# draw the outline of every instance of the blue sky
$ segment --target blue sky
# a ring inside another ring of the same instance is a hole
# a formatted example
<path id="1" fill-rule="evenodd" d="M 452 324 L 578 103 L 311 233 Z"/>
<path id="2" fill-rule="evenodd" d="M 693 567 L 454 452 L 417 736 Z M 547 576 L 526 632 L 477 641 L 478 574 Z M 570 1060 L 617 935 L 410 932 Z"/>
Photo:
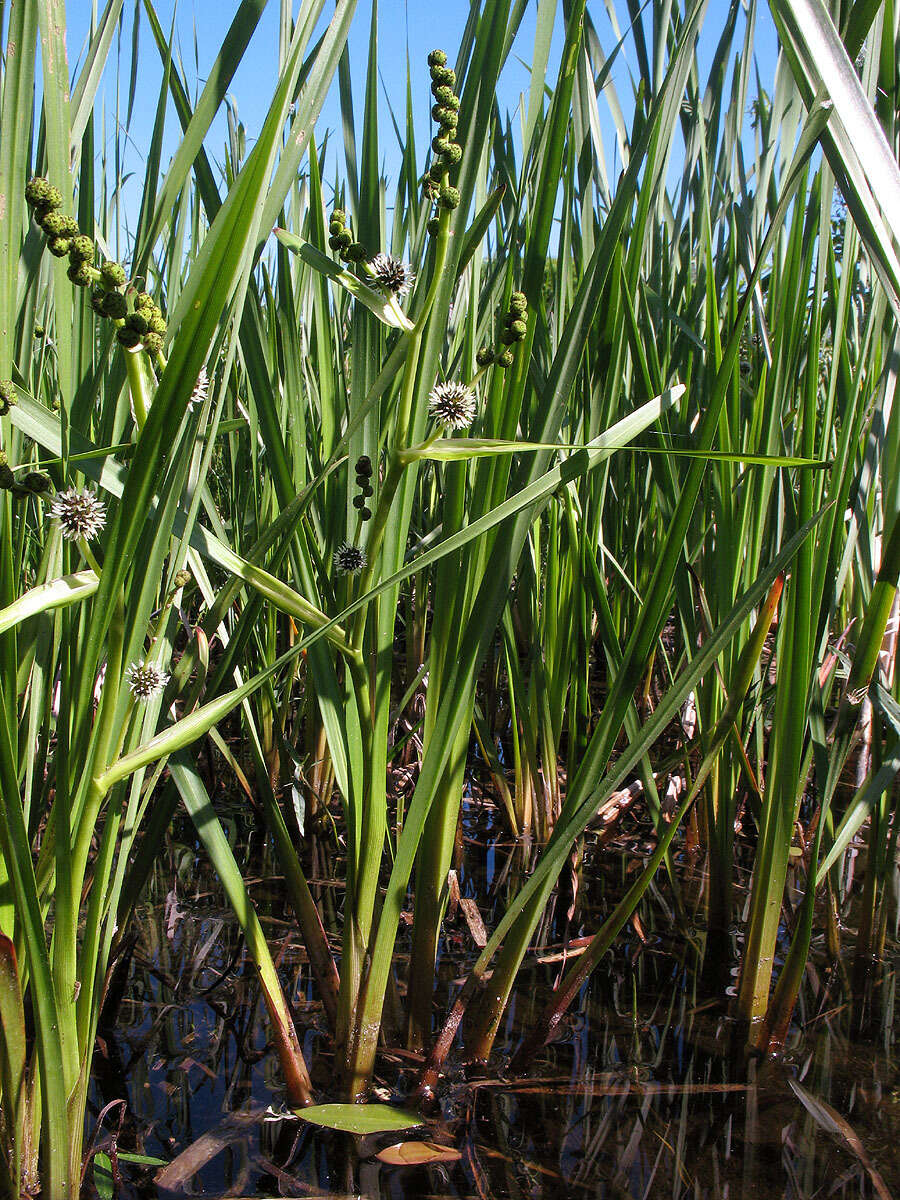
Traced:
<path id="1" fill-rule="evenodd" d="M 396 178 L 399 155 L 388 108 L 389 101 L 402 124 L 405 107 L 406 62 L 408 53 L 417 112 L 417 144 L 425 151 L 430 103 L 426 57 L 432 47 L 443 47 L 453 62 L 469 9 L 468 0 L 380 0 L 378 10 L 379 61 L 381 66 L 381 157 L 388 179 Z M 173 22 L 184 69 L 192 92 L 201 87 L 237 8 L 235 0 L 181 0 L 177 6 L 169 0 L 157 0 L 156 11 L 166 31 Z M 262 124 L 275 83 L 278 48 L 279 2 L 270 0 L 229 91 L 234 110 L 252 141 Z M 145 17 L 139 25 L 138 89 L 127 161 L 140 178 L 143 156 L 147 153 L 161 79 L 161 64 Z M 528 8 L 498 91 L 501 107 L 513 113 L 529 87 L 536 7 L 534 2 Z M 372 0 L 359 0 L 349 43 L 357 124 L 361 114 Z M 756 56 L 764 86 L 770 88 L 778 45 L 767 4 L 761 4 L 757 22 Z M 90 30 L 92 0 L 67 0 L 69 64 L 76 65 Z M 701 69 L 709 63 L 729 7 L 725 0 L 710 0 L 700 40 Z M 119 42 L 120 106 L 124 112 L 130 66 L 134 2 L 127 0 Z M 317 126 L 317 143 L 331 130 L 332 154 L 341 144 L 341 114 L 335 85 Z M 637 64 L 633 41 L 628 37 L 612 76 L 624 108 L 632 95 L 628 68 Z M 107 136 L 111 139 L 116 99 L 117 46 L 115 42 L 100 93 L 107 112 Z M 617 42 L 607 12 L 606 0 L 588 0 L 588 9 L 605 49 L 610 50 Z M 221 113 L 206 142 L 213 163 L 221 163 L 225 136 L 225 117 Z M 163 151 L 163 167 L 173 152 L 180 132 L 174 113 L 170 111 Z M 561 40 L 559 16 L 548 78 L 554 79 Z M 613 125 L 601 106 L 604 142 L 610 150 L 614 143 Z M 627 6 L 620 0 L 615 5 L 623 31 L 627 23 Z M 139 204 L 139 195 L 128 192 L 127 207 Z M 324 176 L 333 179 L 335 161 L 332 156 Z"/>

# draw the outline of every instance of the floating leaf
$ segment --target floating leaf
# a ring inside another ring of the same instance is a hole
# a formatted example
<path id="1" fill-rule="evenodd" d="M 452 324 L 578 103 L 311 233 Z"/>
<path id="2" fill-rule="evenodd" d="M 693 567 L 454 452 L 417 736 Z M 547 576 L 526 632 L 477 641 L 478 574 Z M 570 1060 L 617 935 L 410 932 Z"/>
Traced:
<path id="1" fill-rule="evenodd" d="M 376 1158 L 389 1165 L 402 1166 L 415 1166 L 455 1162 L 461 1159 L 461 1153 L 452 1147 L 424 1141 L 405 1141 L 385 1148 L 377 1153 Z"/>
<path id="2" fill-rule="evenodd" d="M 295 1110 L 297 1116 L 304 1120 L 323 1127 L 359 1134 L 370 1134 L 379 1132 L 398 1131 L 420 1126 L 424 1123 L 420 1114 L 385 1104 L 368 1104 L 337 1103 L 312 1106 Z"/>

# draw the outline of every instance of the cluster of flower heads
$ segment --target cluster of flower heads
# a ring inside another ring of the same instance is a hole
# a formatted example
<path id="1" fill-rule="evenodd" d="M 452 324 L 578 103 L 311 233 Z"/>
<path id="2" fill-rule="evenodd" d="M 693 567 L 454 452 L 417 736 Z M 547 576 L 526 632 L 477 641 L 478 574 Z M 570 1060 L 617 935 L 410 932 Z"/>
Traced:
<path id="1" fill-rule="evenodd" d="M 347 223 L 346 213 L 343 209 L 337 208 L 332 211 L 329 221 L 329 246 L 344 262 L 353 263 L 363 262 L 369 258 L 369 254 L 366 248 L 362 243 L 355 241 Z"/>
<path id="2" fill-rule="evenodd" d="M 455 72 L 447 66 L 447 56 L 444 51 L 437 49 L 430 52 L 428 60 L 432 82 L 431 88 L 435 103 L 432 109 L 432 116 L 440 129 L 432 142 L 433 159 L 425 181 L 426 190 L 430 198 L 437 201 L 439 208 L 454 210 L 460 203 L 459 190 L 450 183 L 449 173 L 458 166 L 462 157 L 462 147 L 455 141 L 458 122 L 459 98 L 454 89 L 456 78 Z M 436 233 L 438 226 L 438 217 L 432 217 L 428 227 L 430 233 Z"/>
<path id="3" fill-rule="evenodd" d="M 28 471 L 20 480 L 9 465 L 7 457 L 4 451 L 0 450 L 0 490 L 10 491 L 16 498 L 22 498 L 47 492 L 52 486 L 52 482 L 47 475 L 39 471 Z"/>
<path id="4" fill-rule="evenodd" d="M 503 326 L 499 338 L 504 349 L 497 351 L 490 347 L 482 347 L 475 356 L 479 367 L 484 368 L 495 363 L 505 369 L 513 365 L 514 359 L 513 347 L 525 338 L 527 331 L 527 303 L 525 295 L 520 292 L 513 292 L 510 298 L 508 309 L 503 316 Z"/>
<path id="5" fill-rule="evenodd" d="M 446 430 L 450 431 L 469 427 L 474 420 L 477 410 L 477 402 L 474 390 L 461 382 L 446 382 L 435 385 L 428 397 L 428 410 L 431 417 Z"/>
<path id="6" fill-rule="evenodd" d="M 360 573 L 365 567 L 367 563 L 367 556 L 363 549 L 345 541 L 336 550 L 333 557 L 333 564 L 336 573 L 340 575 L 355 575 Z"/>
<path id="7" fill-rule="evenodd" d="M 373 470 L 371 459 L 366 455 L 362 455 L 357 460 L 355 468 L 356 474 L 356 482 L 359 492 L 354 498 L 353 505 L 359 512 L 362 521 L 368 521 L 372 516 L 372 512 L 368 502 L 373 495 L 374 490 L 371 481 Z"/>
<path id="8" fill-rule="evenodd" d="M 91 305 L 96 315 L 112 320 L 117 326 L 117 337 L 121 344 L 130 349 L 141 348 L 150 355 L 160 354 L 167 325 L 160 309 L 146 292 L 123 292 L 126 282 L 125 269 L 117 262 L 105 261 L 98 267 L 94 265 L 95 247 L 91 238 L 82 233 L 76 220 L 59 212 L 64 202 L 60 191 L 45 179 L 34 177 L 26 184 L 25 195 L 35 220 L 47 235 L 49 252 L 58 257 L 69 257 L 68 277 L 75 285 L 92 288 Z"/>

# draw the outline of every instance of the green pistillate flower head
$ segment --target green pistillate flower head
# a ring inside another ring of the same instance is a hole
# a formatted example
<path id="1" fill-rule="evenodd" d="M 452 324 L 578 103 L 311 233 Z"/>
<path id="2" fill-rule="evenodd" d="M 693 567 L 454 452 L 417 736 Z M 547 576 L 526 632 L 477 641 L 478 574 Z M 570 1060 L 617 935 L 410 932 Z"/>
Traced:
<path id="1" fill-rule="evenodd" d="M 357 575 L 364 569 L 367 563 L 367 556 L 363 549 L 345 541 L 336 550 L 333 557 L 334 569 L 338 575 Z"/>
<path id="2" fill-rule="evenodd" d="M 431 417 L 446 430 L 453 430 L 467 428 L 473 423 L 477 409 L 477 400 L 473 390 L 461 382 L 446 382 L 435 385 L 428 398 L 428 410 Z"/>
<path id="3" fill-rule="evenodd" d="M 476 362 L 479 367 L 485 368 L 491 365 L 494 360 L 494 353 L 491 347 L 483 346 L 476 352 Z"/>
<path id="4" fill-rule="evenodd" d="M 430 68 L 441 67 L 445 66 L 447 62 L 447 54 L 441 49 L 434 49 L 427 55 L 427 61 Z"/>
<path id="5" fill-rule="evenodd" d="M 67 226 L 67 219 L 63 214 L 56 210 L 49 210 L 42 215 L 40 222 L 41 226 L 48 237 L 64 237 Z"/>
<path id="6" fill-rule="evenodd" d="M 514 355 L 512 351 L 507 349 L 505 350 L 497 356 L 496 361 L 501 368 L 506 369 L 513 365 L 514 359 Z"/>
<path id="7" fill-rule="evenodd" d="M 50 508 L 50 516 L 59 523 L 61 535 L 67 540 L 74 541 L 80 538 L 90 541 L 99 534 L 106 522 L 106 511 L 104 502 L 88 488 L 80 489 L 72 488 L 55 496 Z"/>
<path id="8" fill-rule="evenodd" d="M 126 281 L 126 274 L 124 269 L 118 262 L 110 261 L 105 261 L 100 268 L 101 280 L 106 287 L 111 289 L 123 286 Z"/>
<path id="9" fill-rule="evenodd" d="M 163 346 L 163 339 L 159 334 L 149 331 L 143 337 L 143 348 L 149 354 L 157 354 L 162 352 Z"/>
<path id="10" fill-rule="evenodd" d="M 444 156 L 451 166 L 455 166 L 461 161 L 462 155 L 462 149 L 460 145 L 454 142 L 450 142 Z"/>
<path id="11" fill-rule="evenodd" d="M 523 292 L 513 292 L 510 297 L 509 304 L 509 311 L 518 317 L 526 313 L 527 309 L 527 301 Z"/>
<path id="12" fill-rule="evenodd" d="M 0 381 L 0 416 L 6 416 L 13 405 L 17 404 L 17 397 L 12 381 L 7 380 L 5 381 Z"/>
<path id="13" fill-rule="evenodd" d="M 353 242 L 344 250 L 344 257 L 350 262 L 361 262 L 367 260 L 369 256 L 366 247 L 360 242 Z"/>
<path id="14" fill-rule="evenodd" d="M 77 260 L 71 261 L 67 271 L 67 275 L 70 281 L 78 286 L 89 286 L 93 281 L 93 276 L 90 267 L 85 261 Z"/>
<path id="15" fill-rule="evenodd" d="M 379 253 L 371 261 L 369 265 L 374 275 L 374 281 L 379 288 L 396 296 L 405 297 L 410 291 L 415 281 L 415 274 L 409 265 L 398 258 L 384 253 Z"/>
<path id="16" fill-rule="evenodd" d="M 447 185 L 441 186 L 439 201 L 440 206 L 446 209 L 452 210 L 458 207 L 460 203 L 460 192 L 454 187 Z"/>
<path id="17" fill-rule="evenodd" d="M 9 466 L 6 454 L 0 449 L 0 490 L 9 490 L 16 487 L 16 481 L 15 474 Z"/>
<path id="18" fill-rule="evenodd" d="M 117 330 L 117 339 L 121 345 L 127 349 L 135 349 L 140 343 L 142 336 L 129 326 L 124 326 Z"/>
<path id="19" fill-rule="evenodd" d="M 186 569 L 182 568 L 177 572 L 173 578 L 172 583 L 173 588 L 177 590 L 185 587 L 192 581 L 192 574 Z"/>
<path id="20" fill-rule="evenodd" d="M 147 333 L 150 328 L 149 316 L 145 310 L 136 310 L 126 317 L 126 326 L 132 330 L 140 337 Z"/>
<path id="21" fill-rule="evenodd" d="M 440 136 L 436 136 L 432 141 L 432 152 L 442 158 L 449 155 L 451 145 L 453 144 L 450 139 L 441 134 Z"/>
<path id="22" fill-rule="evenodd" d="M 48 248 L 51 254 L 58 258 L 63 258 L 68 255 L 71 243 L 69 237 L 53 237 L 48 242 Z"/>
<path id="23" fill-rule="evenodd" d="M 123 294 L 117 291 L 111 291 L 103 294 L 102 310 L 104 315 L 111 319 L 123 319 L 127 314 L 127 303 Z"/>
<path id="24" fill-rule="evenodd" d="M 149 312 L 156 308 L 156 306 L 151 295 L 146 292 L 138 292 L 134 298 L 134 307 L 135 311 L 147 310 Z"/>
<path id="25" fill-rule="evenodd" d="M 70 247 L 70 258 L 73 263 L 78 262 L 83 262 L 87 264 L 93 263 L 95 252 L 94 244 L 90 238 L 80 234 L 72 239 Z"/>
<path id="26" fill-rule="evenodd" d="M 49 183 L 46 179 L 39 177 L 33 177 L 25 186 L 25 196 L 27 204 L 32 208 L 38 211 L 49 211 L 61 207 L 63 200 L 62 195 L 58 189 Z"/>
<path id="27" fill-rule="evenodd" d="M 445 86 L 453 88 L 456 82 L 456 75 L 454 70 L 445 66 L 436 66 L 431 68 L 431 77 L 435 86 Z"/>
<path id="28" fill-rule="evenodd" d="M 130 664 L 125 673 L 128 686 L 135 700 L 139 702 L 145 702 L 162 692 L 169 679 L 169 675 L 154 663 L 137 660 Z"/>

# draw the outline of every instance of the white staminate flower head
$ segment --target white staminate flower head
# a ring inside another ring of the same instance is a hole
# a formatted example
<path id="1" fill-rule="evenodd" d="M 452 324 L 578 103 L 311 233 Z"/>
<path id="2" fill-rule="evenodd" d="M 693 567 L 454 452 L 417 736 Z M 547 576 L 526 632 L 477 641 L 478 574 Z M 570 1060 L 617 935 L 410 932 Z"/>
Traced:
<path id="1" fill-rule="evenodd" d="M 374 274 L 374 282 L 383 290 L 400 297 L 406 296 L 410 291 L 415 280 L 415 274 L 409 265 L 398 258 L 384 253 L 379 253 L 370 261 L 369 265 Z"/>
<path id="2" fill-rule="evenodd" d="M 160 667 L 153 663 L 137 661 L 130 664 L 126 671 L 126 678 L 133 697 L 138 701 L 146 701 L 162 691 L 169 679 L 169 675 L 162 671 Z"/>
<path id="3" fill-rule="evenodd" d="M 333 561 L 335 571 L 342 576 L 348 574 L 355 575 L 362 571 L 367 563 L 367 557 L 364 550 L 345 541 L 339 546 L 334 555 Z"/>
<path id="4" fill-rule="evenodd" d="M 209 380 L 206 368 L 203 365 L 200 370 L 189 400 L 189 407 L 192 409 L 199 405 L 202 405 L 206 400 L 208 392 Z"/>
<path id="5" fill-rule="evenodd" d="M 64 492 L 57 493 L 50 507 L 50 516 L 59 522 L 62 537 L 73 541 L 83 537 L 87 540 L 95 538 L 105 525 L 106 517 L 105 504 L 88 488 L 80 489 L 72 488 Z"/>
<path id="6" fill-rule="evenodd" d="M 429 396 L 428 411 L 432 418 L 447 430 L 463 429 L 471 425 L 476 415 L 477 403 L 475 392 L 467 386 L 458 382 L 446 382 L 435 385 Z"/>

